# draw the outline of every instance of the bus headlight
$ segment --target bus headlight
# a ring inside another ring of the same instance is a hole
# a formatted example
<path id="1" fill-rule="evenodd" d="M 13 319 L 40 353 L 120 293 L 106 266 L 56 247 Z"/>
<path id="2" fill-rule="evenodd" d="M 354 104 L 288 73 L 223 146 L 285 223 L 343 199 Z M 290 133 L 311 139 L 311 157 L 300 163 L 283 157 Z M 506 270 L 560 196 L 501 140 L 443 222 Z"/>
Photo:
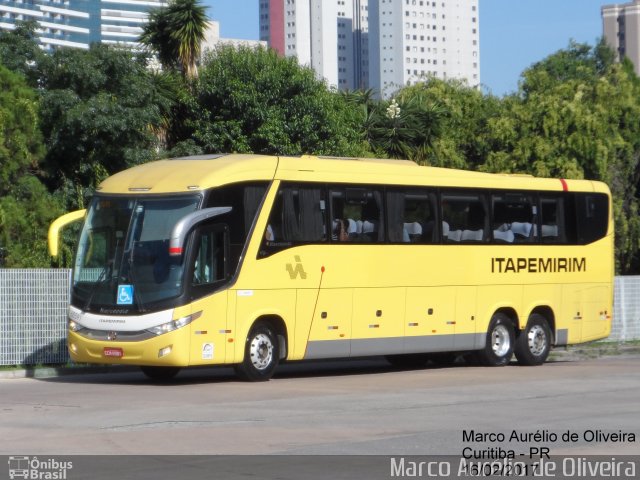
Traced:
<path id="1" fill-rule="evenodd" d="M 85 327 L 73 320 L 69 318 L 68 321 L 68 329 L 72 332 L 78 332 L 86 329 Z"/>
<path id="2" fill-rule="evenodd" d="M 174 320 L 161 325 L 155 326 L 147 329 L 147 331 L 156 335 L 160 335 L 171 332 L 186 326 L 198 318 L 202 315 L 202 310 L 193 314 Z"/>

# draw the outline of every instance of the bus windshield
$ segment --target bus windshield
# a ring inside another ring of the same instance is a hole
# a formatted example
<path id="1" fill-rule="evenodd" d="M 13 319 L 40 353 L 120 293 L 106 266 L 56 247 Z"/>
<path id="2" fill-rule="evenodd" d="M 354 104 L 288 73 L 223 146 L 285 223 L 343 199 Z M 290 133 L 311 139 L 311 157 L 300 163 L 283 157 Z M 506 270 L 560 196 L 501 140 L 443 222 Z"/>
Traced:
<path id="1" fill-rule="evenodd" d="M 148 304 L 155 303 L 177 296 L 182 292 L 184 261 L 182 256 L 173 257 L 169 255 L 169 241 L 172 230 L 178 220 L 197 209 L 201 200 L 201 196 L 192 195 L 160 198 L 122 197 L 96 196 L 91 203 L 80 238 L 75 263 L 73 283 L 73 292 L 76 305 L 86 311 L 102 308 L 117 308 L 142 312 L 146 311 Z"/>

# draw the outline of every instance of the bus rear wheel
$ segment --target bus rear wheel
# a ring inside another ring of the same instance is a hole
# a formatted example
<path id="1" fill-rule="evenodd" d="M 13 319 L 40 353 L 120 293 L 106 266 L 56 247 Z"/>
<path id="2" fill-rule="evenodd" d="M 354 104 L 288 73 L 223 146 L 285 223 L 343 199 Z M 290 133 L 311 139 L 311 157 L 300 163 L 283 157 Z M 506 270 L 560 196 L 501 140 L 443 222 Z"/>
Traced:
<path id="1" fill-rule="evenodd" d="M 269 324 L 261 322 L 256 324 L 251 330 L 246 340 L 244 359 L 242 363 L 235 365 L 235 372 L 240 379 L 247 381 L 268 381 L 273 375 L 279 362 L 279 346 L 277 338 L 272 328 Z"/>
<path id="2" fill-rule="evenodd" d="M 516 357 L 519 364 L 525 366 L 533 366 L 542 364 L 547 358 L 551 348 L 551 331 L 546 318 L 539 314 L 534 313 L 530 316 L 525 329 L 521 332 L 516 341 L 515 350 Z"/>
<path id="3" fill-rule="evenodd" d="M 139 368 L 149 379 L 157 381 L 165 381 L 169 380 L 173 378 L 178 374 L 181 369 L 180 367 L 169 367 L 147 366 L 143 366 Z"/>
<path id="4" fill-rule="evenodd" d="M 489 325 L 486 338 L 485 347 L 477 352 L 477 357 L 480 363 L 486 366 L 503 366 L 509 363 L 513 354 L 515 341 L 515 335 L 513 325 L 510 319 L 504 314 L 499 312 L 494 314 Z"/>

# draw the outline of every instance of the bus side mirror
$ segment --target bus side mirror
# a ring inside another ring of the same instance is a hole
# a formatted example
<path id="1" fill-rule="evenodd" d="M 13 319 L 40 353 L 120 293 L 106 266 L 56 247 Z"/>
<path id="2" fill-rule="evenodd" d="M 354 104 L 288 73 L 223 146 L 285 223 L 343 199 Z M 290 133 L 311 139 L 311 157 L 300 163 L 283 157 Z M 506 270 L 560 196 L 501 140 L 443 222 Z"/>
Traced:
<path id="1" fill-rule="evenodd" d="M 86 213 L 86 209 L 82 209 L 65 214 L 55 220 L 50 226 L 48 232 L 48 244 L 49 252 L 52 257 L 57 258 L 59 253 L 59 231 L 64 227 L 69 224 L 83 219 Z"/>
<path id="2" fill-rule="evenodd" d="M 169 246 L 169 256 L 178 256 L 182 255 L 186 238 L 190 231 L 197 225 L 204 221 L 227 213 L 231 211 L 233 207 L 214 207 L 195 211 L 195 212 L 187 215 L 179 220 L 174 227 L 171 234 Z"/>

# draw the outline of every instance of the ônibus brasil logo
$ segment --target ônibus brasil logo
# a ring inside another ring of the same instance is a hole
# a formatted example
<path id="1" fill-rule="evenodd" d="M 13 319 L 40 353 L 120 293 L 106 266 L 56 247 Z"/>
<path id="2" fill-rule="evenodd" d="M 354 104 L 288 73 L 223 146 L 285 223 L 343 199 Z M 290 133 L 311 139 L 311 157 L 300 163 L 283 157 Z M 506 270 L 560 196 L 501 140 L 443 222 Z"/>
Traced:
<path id="1" fill-rule="evenodd" d="M 67 480 L 67 471 L 73 468 L 72 461 L 60 461 L 51 458 L 43 459 L 38 459 L 38 457 L 20 456 L 10 456 L 8 461 L 9 475 L 10 480 L 17 479 L 50 480 Z"/>

